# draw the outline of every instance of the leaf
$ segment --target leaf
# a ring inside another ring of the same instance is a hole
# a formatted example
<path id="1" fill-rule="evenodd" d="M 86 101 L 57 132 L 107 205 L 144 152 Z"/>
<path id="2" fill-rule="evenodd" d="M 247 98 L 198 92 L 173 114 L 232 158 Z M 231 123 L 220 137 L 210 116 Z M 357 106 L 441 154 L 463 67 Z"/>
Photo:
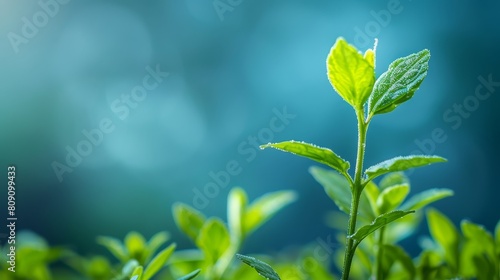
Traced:
<path id="1" fill-rule="evenodd" d="M 142 278 L 143 271 L 143 267 L 141 266 L 137 266 L 132 273 L 132 276 L 130 280 L 141 280 Z"/>
<path id="2" fill-rule="evenodd" d="M 384 240 L 388 243 L 394 244 L 400 241 L 405 239 L 414 234 L 420 223 L 422 219 L 422 216 L 420 212 L 417 212 L 412 215 L 408 215 L 400 219 L 397 223 L 393 223 L 389 225 L 387 230 L 385 231 Z M 402 210 L 401 208 L 397 210 Z"/>
<path id="3" fill-rule="evenodd" d="M 327 59 L 327 73 L 330 83 L 341 97 L 352 106 L 356 108 L 361 108 L 368 98 L 375 82 L 374 61 L 368 54 L 367 59 L 354 47 L 350 45 L 343 38 L 339 38 L 331 49 Z"/>
<path id="4" fill-rule="evenodd" d="M 199 274 L 201 270 L 199 269 L 196 270 L 182 277 L 177 279 L 178 280 L 189 280 L 193 279 Z"/>
<path id="5" fill-rule="evenodd" d="M 273 148 L 308 158 L 318 162 L 329 166 L 343 174 L 346 173 L 350 166 L 349 162 L 346 161 L 337 155 L 330 149 L 319 147 L 308 143 L 293 141 L 289 141 L 277 143 L 271 143 L 264 145 L 259 146 L 262 149 L 269 148 Z"/>
<path id="6" fill-rule="evenodd" d="M 246 264 L 255 269 L 259 274 L 260 275 L 267 279 L 274 280 L 280 280 L 280 278 L 278 274 L 274 271 L 272 267 L 265 263 L 253 257 L 251 257 L 239 254 L 236 254 L 236 257 Z"/>
<path id="7" fill-rule="evenodd" d="M 403 267 L 409 275 L 409 279 L 414 279 L 416 273 L 416 269 L 411 258 L 405 250 L 401 247 L 396 245 L 384 244 L 384 251 L 386 255 L 388 255 L 391 260 L 391 263 L 399 261 Z"/>
<path id="8" fill-rule="evenodd" d="M 373 93 L 369 96 L 368 103 L 368 120 L 374 115 L 390 112 L 402 103 L 412 98 L 414 94 L 426 76 L 428 69 L 428 62 L 430 58 L 430 54 L 429 50 L 425 49 L 421 51 L 402 58 L 397 59 L 389 65 L 389 69 L 380 76 L 375 83 L 373 89 Z"/>
<path id="9" fill-rule="evenodd" d="M 211 264 L 215 264 L 218 259 L 220 258 L 230 245 L 230 238 L 229 233 L 227 229 L 222 220 L 218 218 L 209 218 L 206 222 L 202 228 L 198 237 L 196 241 L 196 245 L 203 251 L 205 255 L 205 259 Z"/>
<path id="10" fill-rule="evenodd" d="M 254 231 L 264 223 L 274 216 L 276 213 L 289 204 L 295 201 L 297 197 L 296 193 L 292 191 L 278 191 L 263 195 L 254 201 L 248 206 L 243 219 L 243 229 L 244 235 Z"/>
<path id="11" fill-rule="evenodd" d="M 236 241 L 241 239 L 244 234 L 243 229 L 243 220 L 244 218 L 248 200 L 246 192 L 241 188 L 232 188 L 228 196 L 228 221 L 229 231 L 231 235 Z"/>
<path id="12" fill-rule="evenodd" d="M 144 238 L 140 233 L 133 231 L 127 234 L 124 240 L 125 245 L 128 251 L 130 256 L 138 260 L 139 261 L 141 261 L 142 256 L 141 256 L 143 252 L 145 249 L 146 242 Z"/>
<path id="13" fill-rule="evenodd" d="M 198 211 L 185 204 L 179 203 L 173 204 L 173 213 L 174 219 L 178 227 L 189 237 L 196 243 L 197 238 L 202 227 L 206 219 L 204 215 Z"/>
<path id="14" fill-rule="evenodd" d="M 426 213 L 430 233 L 434 239 L 441 247 L 445 253 L 445 257 L 448 262 L 453 269 L 457 269 L 458 259 L 458 249 L 459 235 L 455 227 L 451 221 L 445 216 L 438 211 L 434 209 L 429 209 Z"/>
<path id="15" fill-rule="evenodd" d="M 146 264 L 150 260 L 153 255 L 162 245 L 166 243 L 169 238 L 170 237 L 168 232 L 162 231 L 164 232 L 159 232 L 152 237 L 151 238 L 146 245 L 145 260 Z"/>
<path id="16" fill-rule="evenodd" d="M 380 192 L 376 184 L 371 181 L 369 182 L 368 182 L 363 191 L 362 196 L 365 195 L 369 203 L 373 213 L 378 216 L 380 213 L 377 204 L 377 199 L 380 193 Z"/>
<path id="17" fill-rule="evenodd" d="M 122 262 L 126 262 L 128 259 L 128 255 L 126 250 L 121 241 L 115 238 L 102 236 L 97 238 L 97 243 L 107 248 L 116 258 Z"/>
<path id="18" fill-rule="evenodd" d="M 205 259 L 204 253 L 199 249 L 188 249 L 186 250 L 181 250 L 175 251 L 171 258 L 170 258 L 168 263 L 169 271 L 174 275 L 179 277 L 187 274 L 199 268 L 203 268 L 207 267 L 207 263 Z"/>
<path id="19" fill-rule="evenodd" d="M 309 168 L 309 171 L 316 181 L 322 185 L 326 193 L 330 197 L 340 210 L 348 214 L 350 210 L 351 196 L 351 192 L 349 184 L 346 179 L 335 172 L 318 167 L 313 166 Z"/>
<path id="20" fill-rule="evenodd" d="M 442 162 L 446 162 L 447 160 L 441 157 L 437 156 L 415 155 L 411 155 L 404 157 L 396 157 L 382 162 L 372 166 L 365 170 L 367 177 L 366 181 L 370 181 L 379 176 L 390 172 L 403 171 L 412 168 L 419 167 L 427 165 L 434 163 Z"/>
<path id="21" fill-rule="evenodd" d="M 395 209 L 403 202 L 409 192 L 410 188 L 406 183 L 401 185 L 396 185 L 388 187 L 381 192 L 377 199 L 377 206 L 379 210 L 379 213 L 385 213 Z"/>
<path id="22" fill-rule="evenodd" d="M 430 189 L 417 194 L 413 196 L 400 207 L 401 210 L 417 210 L 422 208 L 426 206 L 431 203 L 453 195 L 455 193 L 449 189 L 441 189 L 433 188 L 435 189 Z"/>
<path id="23" fill-rule="evenodd" d="M 483 226 L 478 225 L 464 219 L 461 223 L 461 229 L 463 234 L 469 241 L 473 243 L 476 253 L 481 256 L 485 253 L 489 256 L 491 260 L 495 259 L 495 245 L 493 237 Z"/>
<path id="24" fill-rule="evenodd" d="M 376 46 L 375 44 L 374 49 L 369 49 L 365 51 L 364 56 L 363 56 L 365 60 L 369 63 L 371 67 L 375 69 L 376 51 Z"/>
<path id="25" fill-rule="evenodd" d="M 123 265 L 121 272 L 122 275 L 126 276 L 133 275 L 133 272 L 139 267 L 141 267 L 141 274 L 142 272 L 142 267 L 136 259 L 132 259 Z"/>
<path id="26" fill-rule="evenodd" d="M 166 263 L 174 251 L 176 247 L 176 246 L 175 242 L 163 250 L 158 253 L 147 266 L 141 279 L 142 280 L 148 280 L 156 274 Z"/>
<path id="27" fill-rule="evenodd" d="M 375 231 L 380 228 L 404 216 L 415 212 L 413 211 L 403 211 L 398 210 L 382 214 L 377 217 L 371 224 L 363 226 L 357 230 L 354 234 L 347 238 L 352 238 L 355 242 L 359 244 L 362 240 Z"/>
<path id="28" fill-rule="evenodd" d="M 312 166 L 309 171 L 318 183 L 322 185 L 327 194 L 342 212 L 349 214 L 351 199 L 351 192 L 349 184 L 346 179 L 334 171 Z M 371 221 L 375 218 L 375 214 L 366 195 L 361 195 L 359 206 L 359 213 L 358 217 L 366 220 Z"/>
<path id="29" fill-rule="evenodd" d="M 410 185 L 410 182 L 408 177 L 402 172 L 393 172 L 384 176 L 379 183 L 380 189 L 384 189 L 391 186 L 396 185 L 406 184 Z"/>

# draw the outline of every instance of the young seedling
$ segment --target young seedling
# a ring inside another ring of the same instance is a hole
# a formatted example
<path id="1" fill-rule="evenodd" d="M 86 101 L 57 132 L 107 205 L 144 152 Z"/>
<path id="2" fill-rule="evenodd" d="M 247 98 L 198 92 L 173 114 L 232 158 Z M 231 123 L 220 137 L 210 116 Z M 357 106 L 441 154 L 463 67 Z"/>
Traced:
<path id="1" fill-rule="evenodd" d="M 227 225 L 218 217 L 207 217 L 198 211 L 185 204 L 177 203 L 173 206 L 173 213 L 175 221 L 180 230 L 186 234 L 198 248 L 197 250 L 185 250 L 177 252 L 174 256 L 170 267 L 176 273 L 186 273 L 196 268 L 201 268 L 200 278 L 208 280 L 235 279 L 228 270 L 234 257 L 241 247 L 248 236 L 270 219 L 282 209 L 297 199 L 294 191 L 279 191 L 266 194 L 249 203 L 246 192 L 242 188 L 236 187 L 229 192 L 227 206 Z"/>
<path id="2" fill-rule="evenodd" d="M 352 262 L 356 249 L 363 240 L 372 233 L 399 219 L 413 212 L 412 208 L 397 210 L 392 210 L 402 202 L 401 196 L 395 200 L 393 195 L 388 194 L 381 198 L 380 206 L 372 222 L 361 227 L 356 228 L 363 191 L 374 179 L 382 175 L 445 161 L 443 157 L 423 155 L 414 155 L 393 158 L 370 167 L 363 171 L 363 164 L 366 146 L 366 140 L 368 127 L 374 116 L 392 111 L 398 106 L 412 97 L 426 76 L 431 52 L 425 49 L 417 53 L 396 60 L 390 64 L 389 69 L 376 80 L 375 69 L 376 45 L 362 54 L 355 47 L 350 45 L 342 38 L 338 38 L 327 58 L 327 73 L 329 81 L 337 93 L 354 109 L 358 125 L 358 137 L 356 162 L 353 177 L 348 172 L 351 164 L 339 156 L 331 150 L 303 142 L 291 141 L 262 145 L 262 149 L 273 148 L 305 157 L 326 165 L 337 171 L 342 177 L 332 187 L 332 192 L 327 194 L 344 210 L 349 213 L 349 219 L 346 238 L 342 279 L 348 280 Z M 412 203 L 416 205 L 429 199 L 425 194 Z M 392 192 L 405 192 L 405 186 L 400 186 Z M 381 241 L 383 246 L 383 233 L 380 233 Z M 342 191 L 336 193 L 335 189 Z"/>

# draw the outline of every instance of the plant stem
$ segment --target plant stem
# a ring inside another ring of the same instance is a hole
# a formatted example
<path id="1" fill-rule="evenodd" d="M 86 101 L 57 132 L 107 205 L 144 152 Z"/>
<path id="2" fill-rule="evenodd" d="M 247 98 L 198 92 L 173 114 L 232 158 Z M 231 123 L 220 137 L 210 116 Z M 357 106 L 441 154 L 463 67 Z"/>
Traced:
<path id="1" fill-rule="evenodd" d="M 379 231 L 378 240 L 378 250 L 376 259 L 375 274 L 376 278 L 374 279 L 379 280 L 383 279 L 383 271 L 382 266 L 383 256 L 384 252 L 383 251 L 384 237 L 385 227 L 381 227 Z"/>
<path id="2" fill-rule="evenodd" d="M 358 136 L 357 155 L 354 182 L 351 189 L 352 193 L 350 214 L 349 217 L 349 222 L 346 240 L 346 245 L 344 257 L 344 263 L 343 267 L 342 280 L 348 280 L 352 261 L 356 248 L 354 240 L 348 237 L 355 233 L 359 202 L 362 191 L 362 178 L 363 164 L 366 142 L 366 135 L 368 127 L 368 123 L 365 123 L 364 116 L 364 108 L 357 108 L 356 113 L 358 124 Z"/>

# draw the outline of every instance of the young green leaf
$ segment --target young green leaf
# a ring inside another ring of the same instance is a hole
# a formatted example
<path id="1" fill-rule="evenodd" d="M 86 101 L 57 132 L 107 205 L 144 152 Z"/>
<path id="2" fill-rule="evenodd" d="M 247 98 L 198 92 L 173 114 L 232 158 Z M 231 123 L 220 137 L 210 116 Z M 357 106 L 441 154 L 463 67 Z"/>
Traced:
<path id="1" fill-rule="evenodd" d="M 280 279 L 279 275 L 275 272 L 271 266 L 266 263 L 259 260 L 253 257 L 243 255 L 239 254 L 236 254 L 236 257 L 246 264 L 253 268 L 263 277 L 270 280 L 280 280 Z"/>
<path id="2" fill-rule="evenodd" d="M 127 234 L 124 240 L 125 245 L 129 253 L 129 255 L 140 262 L 142 261 L 142 255 L 145 249 L 146 242 L 142 234 L 138 233 L 139 232 L 132 231 Z"/>
<path id="3" fill-rule="evenodd" d="M 142 280 L 143 268 L 142 266 L 137 266 L 132 273 L 132 275 L 131 280 Z"/>
<path id="4" fill-rule="evenodd" d="M 156 274 L 166 263 L 174 251 L 176 247 L 176 246 L 175 242 L 163 250 L 158 253 L 147 266 L 145 270 L 141 279 L 142 280 L 148 280 Z"/>
<path id="5" fill-rule="evenodd" d="M 174 219 L 178 227 L 189 237 L 195 242 L 196 241 L 201 229 L 204 224 L 206 219 L 204 215 L 198 211 L 185 204 L 181 203 L 177 203 L 173 205 L 173 213 Z"/>
<path id="6" fill-rule="evenodd" d="M 391 259 L 390 263 L 399 262 L 400 262 L 405 271 L 408 273 L 408 279 L 415 279 L 416 269 L 411 258 L 407 253 L 402 247 L 396 245 L 384 244 L 384 250 L 385 254 L 389 257 L 390 261 Z"/>
<path id="7" fill-rule="evenodd" d="M 351 192 L 349 184 L 346 179 L 335 172 L 318 167 L 312 165 L 309 169 L 310 174 L 313 176 L 316 181 L 322 185 L 324 189 L 327 194 L 337 206 L 340 210 L 348 214 L 349 214 L 351 199 Z"/>
<path id="8" fill-rule="evenodd" d="M 203 226 L 198 237 L 196 241 L 196 245 L 203 251 L 205 255 L 205 259 L 211 264 L 215 264 L 218 259 L 223 255 L 230 245 L 230 238 L 229 233 L 227 229 L 222 220 L 218 218 L 209 218 Z"/>
<path id="9" fill-rule="evenodd" d="M 403 202 L 409 192 L 410 188 L 406 183 L 401 185 L 394 185 L 383 190 L 380 194 L 377 199 L 377 206 L 380 213 L 385 213 L 395 209 Z"/>
<path id="10" fill-rule="evenodd" d="M 97 243 L 107 248 L 116 258 L 122 262 L 126 262 L 128 259 L 128 255 L 126 249 L 121 242 L 121 241 L 115 238 L 102 236 L 97 238 Z"/>
<path id="11" fill-rule="evenodd" d="M 123 265 L 121 272 L 121 274 L 126 276 L 133 275 L 133 272 L 139 267 L 143 268 L 142 267 L 137 260 L 133 259 L 131 259 Z M 142 274 L 142 270 L 141 271 Z"/>
<path id="12" fill-rule="evenodd" d="M 417 194 L 413 196 L 400 207 L 401 210 L 417 210 L 426 206 L 431 203 L 436 201 L 454 195 L 453 191 L 449 189 L 441 189 L 433 188 L 435 189 L 430 189 Z"/>
<path id="13" fill-rule="evenodd" d="M 358 108 L 363 106 L 371 92 L 375 81 L 374 60 L 367 54 L 367 59 L 353 46 L 349 45 L 343 38 L 339 38 L 331 49 L 327 59 L 327 72 L 328 78 L 331 84 L 340 96 L 353 107 Z"/>
<path id="14" fill-rule="evenodd" d="M 389 225 L 387 230 L 385 230 L 384 239 L 387 243 L 395 244 L 400 241 L 405 239 L 415 233 L 416 230 L 420 224 L 421 220 L 422 220 L 422 216 L 420 212 L 417 212 L 412 215 L 408 215 L 400 219 L 397 223 L 393 223 Z M 398 210 L 403 210 L 399 208 Z"/>
<path id="15" fill-rule="evenodd" d="M 360 228 L 352 235 L 347 237 L 353 239 L 358 244 L 365 238 L 372 233 L 378 229 L 394 221 L 411 213 L 414 213 L 414 211 L 403 211 L 398 210 L 386 213 L 379 216 L 370 224 L 364 226 Z"/>
<path id="16" fill-rule="evenodd" d="M 229 231 L 234 240 L 240 240 L 244 234 L 243 229 L 243 221 L 248 201 L 246 192 L 241 188 L 232 188 L 228 196 L 228 203 L 227 210 Z"/>
<path id="17" fill-rule="evenodd" d="M 349 184 L 347 180 L 334 171 L 321 168 L 320 167 L 312 166 L 309 171 L 316 181 L 322 185 L 327 194 L 342 212 L 349 214 L 351 199 L 351 192 Z M 371 222 L 376 216 L 366 195 L 361 195 L 359 206 L 359 217 Z"/>
<path id="18" fill-rule="evenodd" d="M 164 232 L 159 232 L 152 237 L 151 238 L 148 242 L 146 246 L 145 256 L 145 263 L 148 263 L 153 256 L 156 251 L 164 244 L 166 243 L 169 238 L 169 234 L 168 233 L 163 231 Z"/>
<path id="19" fill-rule="evenodd" d="M 379 185 L 380 189 L 382 190 L 388 187 L 395 185 L 407 184 L 410 185 L 410 182 L 408 177 L 402 172 L 392 172 L 387 174 L 380 180 Z"/>
<path id="20" fill-rule="evenodd" d="M 251 233 L 275 215 L 279 211 L 286 206 L 296 200 L 297 196 L 295 192 L 291 191 L 278 191 L 263 195 L 254 201 L 248 206 L 243 219 L 243 233 L 246 234 Z"/>
<path id="21" fill-rule="evenodd" d="M 337 155 L 330 149 L 319 147 L 308 143 L 293 141 L 289 141 L 277 143 L 271 143 L 264 145 L 259 146 L 262 149 L 269 148 L 273 148 L 308 158 L 321 163 L 329 166 L 338 171 L 342 174 L 345 175 L 350 166 L 349 162 L 346 161 Z"/>
<path id="22" fill-rule="evenodd" d="M 362 194 L 362 197 L 364 194 L 367 198 L 367 200 L 368 200 L 373 213 L 377 216 L 381 213 L 380 212 L 377 205 L 377 200 L 380 194 L 380 191 L 377 186 L 373 181 L 369 181 L 366 185 Z"/>
<path id="23" fill-rule="evenodd" d="M 177 279 L 178 280 L 189 280 L 193 279 L 199 274 L 201 270 L 199 269 L 196 270 L 182 277 Z"/>
<path id="24" fill-rule="evenodd" d="M 430 233 L 436 242 L 444 249 L 445 253 L 445 257 L 448 262 L 452 268 L 456 269 L 458 264 L 458 250 L 459 234 L 456 228 L 453 224 L 448 218 L 438 211 L 434 209 L 429 209 L 426 213 Z"/>
<path id="25" fill-rule="evenodd" d="M 371 67 L 375 69 L 376 55 L 376 46 L 374 46 L 374 49 L 369 49 L 365 51 L 364 56 L 363 56 L 365 60 L 369 63 Z"/>
<path id="26" fill-rule="evenodd" d="M 474 244 L 475 251 L 480 255 L 487 254 L 492 260 L 495 259 L 495 246 L 493 236 L 482 226 L 478 225 L 464 219 L 461 223 L 461 229 L 463 234 L 468 240 Z"/>
<path id="27" fill-rule="evenodd" d="M 368 99 L 368 120 L 374 115 L 390 112 L 402 103 L 412 98 L 412 97 L 426 76 L 428 68 L 428 62 L 430 58 L 430 54 L 429 50 L 425 49 L 424 50 L 396 60 L 390 64 L 389 69 L 378 78 L 373 88 L 373 92 Z"/>
<path id="28" fill-rule="evenodd" d="M 379 176 L 390 172 L 403 171 L 409 169 L 423 166 L 428 165 L 433 163 L 446 162 L 447 160 L 441 157 L 437 156 L 415 155 L 403 157 L 402 156 L 396 157 L 382 162 L 372 166 L 366 169 L 365 173 L 367 176 L 367 181 L 373 180 L 375 178 Z"/>

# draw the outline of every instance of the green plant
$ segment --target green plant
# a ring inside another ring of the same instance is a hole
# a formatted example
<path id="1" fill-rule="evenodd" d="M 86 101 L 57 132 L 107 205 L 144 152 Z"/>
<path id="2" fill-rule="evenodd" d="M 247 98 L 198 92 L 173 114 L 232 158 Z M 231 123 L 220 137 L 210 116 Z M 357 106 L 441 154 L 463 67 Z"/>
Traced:
<path id="1" fill-rule="evenodd" d="M 22 231 L 17 234 L 16 241 L 15 261 L 11 264 L 9 263 L 10 259 L 9 254 L 11 254 L 10 245 L 6 243 L 4 247 L 0 248 L 1 255 L 0 256 L 0 279 L 9 280 L 47 280 L 54 279 L 49 265 L 54 262 L 60 259 L 68 253 L 65 249 L 58 247 L 52 247 L 48 245 L 47 241 L 35 233 L 28 231 Z M 14 268 L 11 272 L 9 268 Z"/>
<path id="2" fill-rule="evenodd" d="M 326 174 L 318 169 L 311 169 L 318 181 L 333 180 L 332 184 L 324 185 L 327 193 L 342 210 L 349 213 L 349 219 L 346 237 L 342 279 L 348 279 L 353 258 L 357 248 L 365 238 L 374 232 L 379 231 L 377 264 L 374 275 L 379 279 L 383 278 L 382 258 L 384 251 L 384 228 L 389 224 L 411 213 L 418 207 L 442 196 L 439 191 L 422 194 L 413 198 L 410 204 L 396 210 L 409 191 L 409 185 L 402 183 L 393 184 L 379 190 L 372 180 L 382 175 L 445 161 L 445 159 L 437 156 L 414 155 L 389 159 L 363 170 L 367 131 L 370 123 L 375 115 L 391 112 L 398 106 L 412 97 L 427 74 L 430 51 L 424 50 L 396 60 L 390 64 L 389 69 L 376 80 L 375 75 L 375 55 L 376 46 L 362 54 L 354 47 L 348 44 L 343 38 L 338 38 L 327 57 L 327 71 L 330 82 L 339 95 L 354 109 L 358 124 L 357 157 L 353 177 L 348 172 L 351 164 L 329 149 L 302 142 L 292 141 L 264 144 L 261 148 L 273 148 L 305 157 L 326 165 L 337 171 L 341 176 L 332 173 Z M 372 222 L 357 228 L 358 216 L 364 217 Z M 362 201 L 364 189 L 368 203 Z"/>
<path id="3" fill-rule="evenodd" d="M 174 275 L 186 273 L 195 269 L 201 269 L 200 277 L 208 280 L 229 279 L 235 279 L 232 275 L 238 271 L 227 272 L 233 258 L 240 248 L 247 237 L 284 207 L 296 199 L 295 193 L 291 191 L 280 191 L 266 194 L 249 204 L 246 192 L 241 188 L 233 188 L 228 195 L 227 214 L 228 227 L 220 218 L 214 217 L 208 218 L 198 211 L 185 204 L 178 203 L 173 206 L 174 219 L 179 229 L 189 237 L 198 248 L 197 250 L 184 250 L 175 253 L 170 266 Z"/>
<path id="4" fill-rule="evenodd" d="M 442 279 L 459 278 L 468 279 L 476 277 L 479 280 L 496 280 L 500 279 L 500 221 L 497 223 L 494 235 L 489 232 L 483 227 L 463 219 L 460 225 L 461 234 L 447 217 L 435 209 L 431 209 L 427 211 L 427 220 L 432 239 L 427 239 L 422 242 L 423 251 L 418 258 L 417 270 L 421 279 Z"/>

